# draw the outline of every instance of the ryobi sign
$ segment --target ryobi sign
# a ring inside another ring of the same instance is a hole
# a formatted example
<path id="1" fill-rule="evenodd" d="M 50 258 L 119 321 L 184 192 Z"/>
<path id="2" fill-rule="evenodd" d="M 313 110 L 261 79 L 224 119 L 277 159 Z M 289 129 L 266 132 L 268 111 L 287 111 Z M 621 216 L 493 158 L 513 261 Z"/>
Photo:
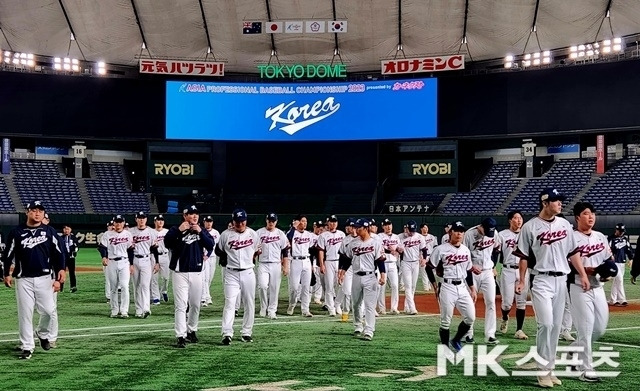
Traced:
<path id="1" fill-rule="evenodd" d="M 208 177 L 208 166 L 207 162 L 199 162 L 195 161 L 178 163 L 170 162 L 151 161 L 149 164 L 149 176 L 152 178 L 182 178 L 203 179 Z"/>
<path id="2" fill-rule="evenodd" d="M 446 159 L 442 160 L 427 160 L 423 161 L 407 160 L 400 161 L 399 178 L 404 179 L 429 178 L 455 178 L 457 175 L 457 161 L 452 159 Z"/>

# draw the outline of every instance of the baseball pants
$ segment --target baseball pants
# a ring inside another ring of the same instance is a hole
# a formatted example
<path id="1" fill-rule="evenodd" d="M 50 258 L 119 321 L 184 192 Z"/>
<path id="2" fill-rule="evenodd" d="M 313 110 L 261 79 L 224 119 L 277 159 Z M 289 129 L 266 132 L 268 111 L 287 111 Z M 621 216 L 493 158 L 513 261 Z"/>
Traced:
<path id="1" fill-rule="evenodd" d="M 177 338 L 186 337 L 187 332 L 197 332 L 201 305 L 202 279 L 201 272 L 172 272 L 172 280 L 175 310 L 174 315 L 174 329 Z M 189 309 L 189 315 L 187 321 L 187 306 Z"/>
<path id="2" fill-rule="evenodd" d="M 222 337 L 226 336 L 233 337 L 234 333 L 233 328 L 233 324 L 235 317 L 236 304 L 238 296 L 242 296 L 242 301 L 244 305 L 243 321 L 241 331 L 241 336 L 251 336 L 255 317 L 255 304 L 256 276 L 253 268 L 243 270 L 239 271 L 227 268 L 224 274 L 224 289 L 225 303 L 223 311 L 222 324 Z"/>
<path id="3" fill-rule="evenodd" d="M 500 287 L 501 295 L 501 309 L 508 312 L 512 307 L 515 297 L 516 309 L 525 309 L 529 287 L 528 280 L 529 282 L 529 271 L 526 272 L 524 288 L 521 294 L 515 294 L 515 287 L 519 281 L 519 270 L 503 266 L 501 273 L 498 279 L 498 283 Z"/>
<path id="4" fill-rule="evenodd" d="M 280 262 L 260 262 L 258 266 L 258 288 L 260 299 L 260 316 L 264 317 L 268 314 L 271 315 L 275 315 L 277 310 L 280 286 L 281 284 L 282 268 Z"/>
<path id="5" fill-rule="evenodd" d="M 51 317 L 55 307 L 51 275 L 45 275 L 38 277 L 23 277 L 15 279 L 17 307 L 18 307 L 19 337 L 21 344 L 21 349 L 26 350 L 33 351 L 35 347 L 34 339 L 33 318 L 34 309 L 40 314 L 40 320 L 36 332 L 40 338 L 47 339 L 51 337 L 50 329 Z"/>
<path id="6" fill-rule="evenodd" d="M 313 265 L 312 268 L 316 278 L 316 284 L 311 287 L 311 291 L 312 297 L 314 301 L 320 301 L 324 295 L 324 286 L 325 284 L 323 276 L 320 272 L 319 266 Z"/>
<path id="7" fill-rule="evenodd" d="M 135 315 L 139 317 L 143 316 L 144 313 L 150 312 L 150 288 L 153 271 L 150 257 L 146 256 L 145 258 L 135 258 L 134 260 L 133 284 L 135 292 L 134 293 Z"/>
<path id="8" fill-rule="evenodd" d="M 604 335 L 608 323 L 609 315 L 608 304 L 606 300 L 606 295 L 602 286 L 588 290 L 590 291 L 583 291 L 582 287 L 575 284 L 570 284 L 570 298 L 572 315 L 577 319 L 581 319 L 581 321 L 576 323 L 577 336 L 576 341 L 570 345 L 584 348 L 582 352 L 577 353 L 579 360 L 583 363 L 579 370 L 587 372 L 587 376 L 595 376 L 593 369 L 592 342 L 597 340 Z"/>
<path id="9" fill-rule="evenodd" d="M 573 324 L 573 319 L 572 314 L 570 308 L 570 302 L 569 293 L 567 290 L 567 294 L 565 297 L 565 302 L 563 314 L 562 319 L 562 323 L 561 332 L 566 331 L 570 332 L 572 328 Z"/>
<path id="10" fill-rule="evenodd" d="M 548 361 L 547 365 L 538 363 L 539 370 L 553 370 L 555 367 L 555 361 L 559 335 L 561 330 L 563 313 L 564 311 L 567 292 L 566 275 L 557 277 L 545 275 L 534 275 L 531 289 L 532 301 L 537 324 L 536 345 L 539 356 Z"/>
<path id="11" fill-rule="evenodd" d="M 483 271 L 478 275 L 473 274 L 474 284 L 477 292 L 483 294 L 485 306 L 485 316 L 484 331 L 485 341 L 492 337 L 495 338 L 496 328 L 496 304 L 495 306 L 496 291 L 495 282 L 493 274 L 493 269 L 488 269 Z M 474 336 L 473 324 L 468 334 L 472 337 Z"/>
<path id="12" fill-rule="evenodd" d="M 159 258 L 159 272 L 152 274 L 151 287 L 151 297 L 154 301 L 155 299 L 160 300 L 161 294 L 166 294 L 168 290 L 170 275 L 169 262 L 170 260 L 168 254 L 162 254 Z"/>
<path id="13" fill-rule="evenodd" d="M 625 263 L 616 263 L 618 268 L 618 272 L 616 276 L 612 279 L 611 293 L 611 297 L 611 304 L 627 302 L 624 287 L 624 281 Z M 640 251 L 638 248 L 636 251 Z"/>
<path id="14" fill-rule="evenodd" d="M 292 259 L 290 264 L 289 283 L 289 308 L 296 306 L 298 296 L 300 298 L 302 314 L 310 313 L 309 308 L 311 296 L 310 293 L 310 285 L 312 269 L 312 266 L 308 258 L 304 259 Z"/>
<path id="15" fill-rule="evenodd" d="M 402 274 L 404 282 L 405 290 L 404 312 L 409 314 L 417 312 L 414 297 L 416 289 L 420 266 L 418 261 L 411 261 L 403 260 L 401 264 Z"/>
<path id="16" fill-rule="evenodd" d="M 324 281 L 325 291 L 325 304 L 327 307 L 330 315 L 336 315 L 336 293 L 338 270 L 338 260 L 325 260 L 324 264 L 325 266 L 325 272 L 323 277 Z"/>
<path id="17" fill-rule="evenodd" d="M 111 296 L 111 291 L 110 282 L 106 266 L 103 266 L 103 271 L 105 278 L 105 295 L 106 299 L 110 300 Z"/>
<path id="18" fill-rule="evenodd" d="M 352 269 L 350 268 L 345 272 L 342 284 L 339 288 L 336 297 L 336 301 L 335 306 L 337 314 L 347 314 L 351 311 L 352 299 L 351 295 L 352 291 L 353 273 Z"/>
<path id="19" fill-rule="evenodd" d="M 212 281 L 215 274 L 216 262 L 216 258 L 212 256 L 203 262 L 203 271 L 202 269 L 203 283 L 202 288 L 203 288 L 201 300 L 203 303 L 210 304 L 212 303 L 212 297 L 210 291 Z"/>
<path id="20" fill-rule="evenodd" d="M 375 273 L 371 273 L 363 276 L 358 275 L 354 273 L 352 285 L 352 291 L 351 295 L 353 304 L 354 328 L 356 332 L 361 332 L 366 335 L 374 336 L 376 317 L 375 307 L 377 301 L 379 284 Z"/>
<path id="21" fill-rule="evenodd" d="M 450 329 L 454 308 L 457 308 L 462 317 L 462 321 L 468 325 L 472 325 L 475 320 L 475 307 L 465 281 L 464 280 L 458 285 L 454 285 L 450 283 L 443 282 L 440 286 L 439 299 L 441 328 L 446 330 Z"/>
<path id="22" fill-rule="evenodd" d="M 51 314 L 49 328 L 50 331 L 49 341 L 55 343 L 57 340 L 59 329 L 58 317 L 57 308 L 57 300 L 58 292 L 53 292 L 54 309 Z M 39 326 L 38 324 L 38 329 L 43 329 L 44 325 L 40 324 L 43 322 L 43 317 L 40 317 Z"/>
<path id="23" fill-rule="evenodd" d="M 399 298 L 398 275 L 398 270 L 396 262 L 385 262 L 386 276 L 386 284 L 383 286 L 379 286 L 378 301 L 378 308 L 382 313 L 386 313 L 386 288 L 388 285 L 391 291 L 390 306 L 391 311 L 398 311 Z"/>
<path id="24" fill-rule="evenodd" d="M 111 315 L 116 315 L 121 314 L 128 315 L 129 303 L 129 295 L 130 267 L 128 260 L 121 260 L 119 261 L 109 260 L 107 267 L 107 275 L 109 280 L 110 294 Z M 121 288 L 120 297 L 120 304 L 118 301 L 118 288 Z"/>

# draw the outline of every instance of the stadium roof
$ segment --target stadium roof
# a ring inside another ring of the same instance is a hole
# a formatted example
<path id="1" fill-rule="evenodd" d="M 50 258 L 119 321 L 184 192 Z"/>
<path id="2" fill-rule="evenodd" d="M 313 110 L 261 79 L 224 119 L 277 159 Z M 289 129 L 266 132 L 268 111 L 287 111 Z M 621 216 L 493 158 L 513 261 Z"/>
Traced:
<path id="1" fill-rule="evenodd" d="M 2 0 L 0 4 L 0 47 L 5 50 L 57 57 L 72 57 L 82 60 L 136 66 L 140 57 L 202 60 L 206 58 L 227 62 L 227 72 L 256 72 L 256 64 L 268 62 L 274 47 L 281 63 L 311 63 L 343 61 L 350 72 L 379 71 L 381 59 L 464 53 L 472 61 L 502 58 L 506 55 L 569 47 L 575 45 L 640 33 L 640 0 L 564 0 L 560 1 L 518 0 L 248 0 L 241 1 L 221 0 Z M 243 21 L 271 21 L 344 20 L 348 22 L 346 33 L 242 34 Z M 73 30 L 75 41 L 69 40 Z M 143 36 L 146 48 L 142 50 Z M 339 56 L 333 56 L 337 47 Z"/>

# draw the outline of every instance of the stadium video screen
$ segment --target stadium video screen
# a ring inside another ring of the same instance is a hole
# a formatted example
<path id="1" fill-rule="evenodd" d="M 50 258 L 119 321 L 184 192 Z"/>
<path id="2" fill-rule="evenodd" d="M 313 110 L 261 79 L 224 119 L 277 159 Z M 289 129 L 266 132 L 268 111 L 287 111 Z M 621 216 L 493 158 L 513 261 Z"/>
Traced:
<path id="1" fill-rule="evenodd" d="M 166 138 L 176 140 L 261 141 L 329 141 L 352 140 L 415 139 L 433 138 L 437 136 L 437 78 L 422 79 L 375 81 L 361 83 L 271 84 L 166 82 Z"/>

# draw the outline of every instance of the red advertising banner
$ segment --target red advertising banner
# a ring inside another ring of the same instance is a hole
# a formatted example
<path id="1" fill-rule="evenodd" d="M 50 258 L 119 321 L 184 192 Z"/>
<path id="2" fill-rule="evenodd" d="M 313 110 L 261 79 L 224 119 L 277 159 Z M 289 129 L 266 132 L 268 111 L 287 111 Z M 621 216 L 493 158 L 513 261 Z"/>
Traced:
<path id="1" fill-rule="evenodd" d="M 381 61 L 381 71 L 382 75 L 390 75 L 414 73 L 431 72 L 448 71 L 465 69 L 465 55 L 454 55 L 452 56 L 443 56 L 418 58 L 385 60 Z"/>
<path id="2" fill-rule="evenodd" d="M 597 135 L 596 150 L 596 174 L 604 174 L 605 170 L 605 148 L 604 135 Z"/>
<path id="3" fill-rule="evenodd" d="M 214 76 L 219 77 L 224 76 L 224 63 L 220 62 L 196 61 L 180 61 L 166 60 L 140 59 L 139 73 L 161 74 L 182 75 L 207 76 Z"/>

